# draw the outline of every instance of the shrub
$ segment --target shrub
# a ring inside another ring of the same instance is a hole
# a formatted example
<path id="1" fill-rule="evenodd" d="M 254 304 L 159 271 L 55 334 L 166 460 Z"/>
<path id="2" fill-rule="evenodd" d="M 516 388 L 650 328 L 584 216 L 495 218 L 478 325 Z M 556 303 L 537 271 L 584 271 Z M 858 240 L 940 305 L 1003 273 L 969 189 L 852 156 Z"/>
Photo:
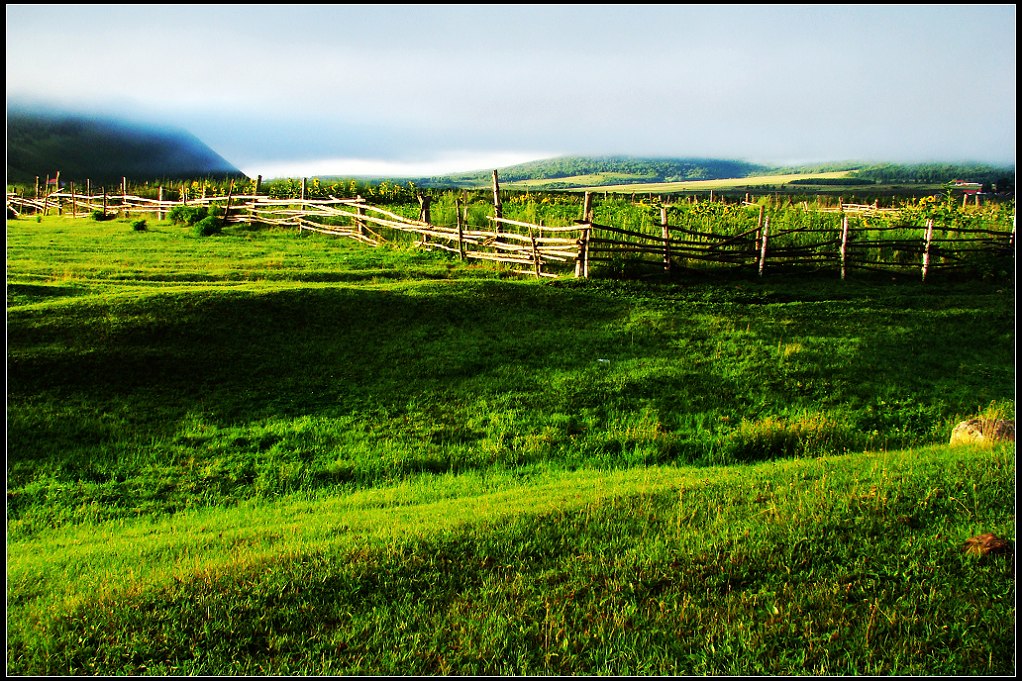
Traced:
<path id="1" fill-rule="evenodd" d="M 90 215 L 91 219 L 95 221 L 104 221 L 112 219 L 115 216 L 107 214 L 104 210 L 94 210 Z"/>
<path id="2" fill-rule="evenodd" d="M 170 212 L 168 216 L 172 223 L 190 226 L 195 225 L 209 216 L 209 209 L 205 206 L 175 206 Z"/>
<path id="3" fill-rule="evenodd" d="M 147 231 L 147 224 L 146 220 L 142 219 L 140 220 L 136 220 L 131 223 L 132 229 L 135 231 Z"/>
<path id="4" fill-rule="evenodd" d="M 209 236 L 221 233 L 223 226 L 222 219 L 212 216 L 207 216 L 194 224 L 194 231 L 197 236 Z"/>

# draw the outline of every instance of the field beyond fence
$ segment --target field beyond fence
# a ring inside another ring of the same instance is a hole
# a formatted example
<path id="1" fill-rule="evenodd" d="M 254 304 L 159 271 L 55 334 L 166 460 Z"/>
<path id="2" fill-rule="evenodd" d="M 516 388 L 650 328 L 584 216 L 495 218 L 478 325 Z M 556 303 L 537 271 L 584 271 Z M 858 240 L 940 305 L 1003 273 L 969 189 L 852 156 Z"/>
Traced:
<path id="1" fill-rule="evenodd" d="M 303 181 L 295 195 L 284 197 L 261 194 L 257 180 L 250 193 L 233 193 L 233 184 L 223 196 L 190 195 L 188 188 L 158 189 L 156 198 L 130 194 L 125 181 L 119 194 L 76 192 L 74 186 L 30 197 L 7 193 L 8 217 L 54 214 L 99 218 L 156 214 L 157 219 L 174 218 L 176 208 L 204 206 L 218 213 L 222 222 L 287 227 L 353 239 L 373 247 L 389 243 L 412 243 L 424 249 L 445 251 L 460 258 L 502 263 L 518 274 L 540 277 L 627 276 L 725 268 L 762 276 L 767 272 L 830 271 L 843 279 L 856 270 L 918 275 L 922 280 L 941 274 L 988 275 L 1014 271 L 1015 225 L 1014 202 L 980 208 L 948 197 L 928 197 L 896 207 L 839 203 L 837 207 L 810 206 L 807 202 L 778 207 L 763 201 L 667 203 L 663 201 L 607 200 L 595 207 L 592 192 L 551 199 L 502 191 L 494 170 L 492 204 L 469 200 L 468 192 L 416 193 L 417 204 L 382 207 L 364 199 L 312 196 Z M 566 216 L 574 200 L 576 218 Z"/>

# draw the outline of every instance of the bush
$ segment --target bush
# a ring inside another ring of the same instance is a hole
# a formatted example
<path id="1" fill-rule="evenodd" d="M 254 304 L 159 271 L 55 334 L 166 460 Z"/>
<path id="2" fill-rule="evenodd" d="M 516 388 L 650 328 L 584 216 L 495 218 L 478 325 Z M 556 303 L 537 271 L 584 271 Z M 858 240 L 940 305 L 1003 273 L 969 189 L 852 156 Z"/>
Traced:
<path id="1" fill-rule="evenodd" d="M 114 215 L 109 215 L 102 210 L 94 210 L 90 215 L 91 219 L 95 221 L 104 221 L 108 220 L 113 219 Z"/>
<path id="2" fill-rule="evenodd" d="M 223 227 L 223 223 L 221 219 L 213 216 L 209 216 L 200 220 L 194 224 L 194 231 L 197 236 L 209 236 L 221 233 Z"/>
<path id="3" fill-rule="evenodd" d="M 131 223 L 132 229 L 135 231 L 147 231 L 147 224 L 146 220 L 142 219 L 140 220 L 136 220 Z"/>
<path id="4" fill-rule="evenodd" d="M 168 216 L 172 223 L 190 226 L 195 225 L 209 216 L 209 209 L 204 206 L 182 206 L 175 206 L 170 212 Z"/>

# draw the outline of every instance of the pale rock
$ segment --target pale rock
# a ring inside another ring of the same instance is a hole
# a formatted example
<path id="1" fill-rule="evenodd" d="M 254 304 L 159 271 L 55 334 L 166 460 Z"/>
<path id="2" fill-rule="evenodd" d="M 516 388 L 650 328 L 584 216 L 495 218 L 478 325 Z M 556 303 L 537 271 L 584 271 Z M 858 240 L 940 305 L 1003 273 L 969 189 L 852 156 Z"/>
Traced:
<path id="1" fill-rule="evenodd" d="M 959 423 L 953 430 L 950 440 L 951 445 L 975 443 L 990 443 L 1006 441 L 1015 442 L 1015 427 L 1014 420 L 984 419 L 971 419 Z"/>

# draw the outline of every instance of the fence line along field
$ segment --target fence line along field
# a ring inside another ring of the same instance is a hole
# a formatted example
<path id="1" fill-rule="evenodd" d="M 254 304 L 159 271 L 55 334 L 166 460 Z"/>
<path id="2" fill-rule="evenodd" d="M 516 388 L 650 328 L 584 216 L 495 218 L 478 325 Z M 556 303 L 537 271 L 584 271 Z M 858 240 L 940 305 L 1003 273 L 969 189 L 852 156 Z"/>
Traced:
<path id="1" fill-rule="evenodd" d="M 191 195 L 183 185 L 171 201 L 171 191 L 158 186 L 155 199 L 128 194 L 126 179 L 116 195 L 75 192 L 75 187 L 28 197 L 8 193 L 8 215 L 68 214 L 74 217 L 155 214 L 158 220 L 183 207 L 207 206 L 222 212 L 222 222 L 287 226 L 354 239 L 373 246 L 395 239 L 416 239 L 421 248 L 443 250 L 460 257 L 503 263 L 521 273 L 541 277 L 583 277 L 712 267 L 738 269 L 762 275 L 768 271 L 831 270 L 843 279 L 856 270 L 918 274 L 921 279 L 940 274 L 985 274 L 1014 267 L 1014 203 L 971 207 L 964 199 L 960 207 L 951 197 L 927 197 L 896 207 L 848 203 L 810 207 L 808 202 L 779 207 L 747 200 L 732 205 L 720 201 L 668 203 L 660 200 L 640 203 L 604 200 L 603 204 L 618 207 L 597 218 L 593 192 L 585 192 L 576 217 L 568 218 L 562 209 L 544 221 L 534 199 L 520 220 L 504 215 L 505 205 L 497 174 L 494 170 L 492 214 L 480 215 L 470 204 L 467 192 L 417 193 L 418 215 L 399 214 L 357 197 L 309 196 L 303 179 L 298 196 L 276 197 L 260 194 L 260 178 L 247 194 L 229 192 L 222 196 Z M 434 220 L 437 204 L 444 203 L 443 220 Z"/>

